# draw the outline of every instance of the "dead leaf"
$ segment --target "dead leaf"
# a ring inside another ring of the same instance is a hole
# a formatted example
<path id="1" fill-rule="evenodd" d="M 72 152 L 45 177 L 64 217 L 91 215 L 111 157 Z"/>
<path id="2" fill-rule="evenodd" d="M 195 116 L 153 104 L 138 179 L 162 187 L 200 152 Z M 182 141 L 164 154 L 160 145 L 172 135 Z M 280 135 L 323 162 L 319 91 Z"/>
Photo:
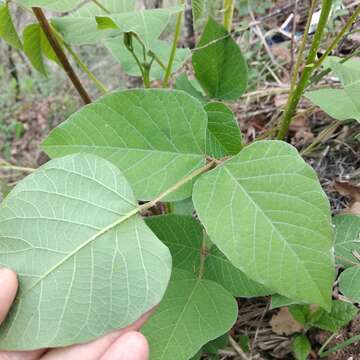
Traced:
<path id="1" fill-rule="evenodd" d="M 360 216 L 360 187 L 359 185 L 351 184 L 350 182 L 346 181 L 341 181 L 335 180 L 334 185 L 335 190 L 342 195 L 347 197 L 351 200 L 350 204 L 348 208 L 343 210 L 342 213 L 344 213 L 356 215 Z"/>
<path id="2" fill-rule="evenodd" d="M 290 335 L 295 333 L 300 332 L 304 329 L 303 325 L 296 321 L 291 314 L 288 308 L 284 307 L 285 308 L 281 308 L 279 312 L 272 317 L 270 321 L 270 324 L 274 333 L 281 335 Z"/>

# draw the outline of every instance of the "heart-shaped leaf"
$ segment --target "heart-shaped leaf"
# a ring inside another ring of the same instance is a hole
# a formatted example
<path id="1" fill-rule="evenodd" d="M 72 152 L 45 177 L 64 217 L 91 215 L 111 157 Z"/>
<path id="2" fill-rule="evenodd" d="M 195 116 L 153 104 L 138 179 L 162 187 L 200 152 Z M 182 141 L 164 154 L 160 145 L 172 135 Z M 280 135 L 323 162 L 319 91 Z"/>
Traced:
<path id="1" fill-rule="evenodd" d="M 201 85 L 208 95 L 212 98 L 227 100 L 236 100 L 246 91 L 248 76 L 247 65 L 239 47 L 224 27 L 210 17 L 205 28 L 202 36 L 193 55 L 192 61 L 196 77 Z"/>
<path id="2" fill-rule="evenodd" d="M 242 139 L 240 130 L 233 113 L 224 103 L 214 103 L 216 102 L 205 105 L 205 110 L 208 115 L 208 131 L 209 131 L 207 139 L 207 154 L 213 157 L 218 158 L 230 155 L 235 155 L 241 150 L 242 144 Z"/>
<path id="3" fill-rule="evenodd" d="M 0 328 L 0 348 L 22 350 L 62 346 L 91 340 L 117 328 L 123 327 L 133 322 L 160 301 L 165 291 L 171 272 L 171 258 L 168 250 L 156 237 L 137 214 L 138 206 L 126 179 L 116 167 L 104 159 L 88 154 L 78 154 L 51 161 L 20 182 L 6 198 L 0 207 L 0 264 L 18 271 L 20 282 L 20 290 L 9 315 Z"/>
<path id="4" fill-rule="evenodd" d="M 197 100 L 182 92 L 156 89 L 143 89 L 116 92 L 103 97 L 99 100 L 83 108 L 51 132 L 49 136 L 42 145 L 43 149 L 52 157 L 57 157 L 72 153 L 83 152 L 92 153 L 105 158 L 119 167 L 129 181 L 138 199 L 147 200 L 154 198 L 191 172 L 205 163 L 205 143 L 207 120 L 206 114 L 202 106 Z M 191 196 L 192 183 L 188 183 L 176 192 L 169 195 L 166 200 L 179 200 Z"/>
<path id="5" fill-rule="evenodd" d="M 166 215 L 150 217 L 146 219 L 146 223 L 159 239 L 163 241 L 169 248 L 173 258 L 174 267 L 192 272 L 198 274 L 200 266 L 200 256 L 204 235 L 204 231 L 199 222 L 189 215 Z M 238 297 L 253 297 L 271 294 L 270 290 L 250 279 L 242 272 L 238 269 L 234 267 L 214 245 L 209 244 L 204 266 L 204 278 L 217 282 L 234 295 Z"/>
<path id="6" fill-rule="evenodd" d="M 318 304 L 326 308 L 330 306 L 332 285 L 334 277 L 334 263 L 332 245 L 332 228 L 330 220 L 330 206 L 313 169 L 304 161 L 293 146 L 280 141 L 259 141 L 243 149 L 239 154 L 203 176 L 196 182 L 193 195 L 194 206 L 211 239 L 232 263 L 251 278 L 283 295 L 295 300 Z"/>
<path id="7" fill-rule="evenodd" d="M 21 40 L 20 40 L 16 30 L 9 10 L 9 6 L 8 3 L 4 3 L 6 4 L 0 4 L 0 38 L 2 38 L 13 47 L 21 50 L 22 49 L 22 45 Z"/>
<path id="8" fill-rule="evenodd" d="M 345 267 L 350 267 L 359 263 L 359 259 L 354 255 L 354 251 L 359 252 L 360 254 L 360 217 L 355 215 L 349 214 L 345 214 L 343 215 L 339 215 L 334 217 L 333 222 L 335 229 L 335 248 L 336 262 L 341 265 Z"/>
<path id="9" fill-rule="evenodd" d="M 142 330 L 150 344 L 151 360 L 157 360 L 170 359 L 187 360 L 197 353 L 201 347 L 209 341 L 215 339 L 229 330 L 236 320 L 237 314 L 237 305 L 235 299 L 222 287 L 211 281 L 196 278 L 189 272 L 175 269 L 164 298 L 156 312 Z"/>

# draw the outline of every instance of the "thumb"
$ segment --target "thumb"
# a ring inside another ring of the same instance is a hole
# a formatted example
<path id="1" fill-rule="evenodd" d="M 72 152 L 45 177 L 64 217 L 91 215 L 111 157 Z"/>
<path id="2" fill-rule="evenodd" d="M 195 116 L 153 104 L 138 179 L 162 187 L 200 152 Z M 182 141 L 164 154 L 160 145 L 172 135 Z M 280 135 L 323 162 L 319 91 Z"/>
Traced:
<path id="1" fill-rule="evenodd" d="M 13 271 L 6 268 L 0 268 L 0 324 L 5 318 L 15 298 L 18 286 L 17 276 Z"/>

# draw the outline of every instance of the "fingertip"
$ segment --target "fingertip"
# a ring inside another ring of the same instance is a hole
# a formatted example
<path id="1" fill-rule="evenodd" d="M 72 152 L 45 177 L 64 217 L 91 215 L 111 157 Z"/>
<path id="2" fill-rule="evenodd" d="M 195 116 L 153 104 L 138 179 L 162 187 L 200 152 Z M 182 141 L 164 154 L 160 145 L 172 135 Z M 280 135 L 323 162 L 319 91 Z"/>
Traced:
<path id="1" fill-rule="evenodd" d="M 0 324 L 4 320 L 15 298 L 17 292 L 18 284 L 17 276 L 15 272 L 7 268 L 0 268 Z"/>
<path id="2" fill-rule="evenodd" d="M 117 359 L 128 360 L 147 360 L 149 357 L 149 347 L 148 342 L 144 335 L 139 332 L 135 331 L 129 331 L 120 337 L 108 350 L 104 355 L 101 360 L 113 360 Z"/>

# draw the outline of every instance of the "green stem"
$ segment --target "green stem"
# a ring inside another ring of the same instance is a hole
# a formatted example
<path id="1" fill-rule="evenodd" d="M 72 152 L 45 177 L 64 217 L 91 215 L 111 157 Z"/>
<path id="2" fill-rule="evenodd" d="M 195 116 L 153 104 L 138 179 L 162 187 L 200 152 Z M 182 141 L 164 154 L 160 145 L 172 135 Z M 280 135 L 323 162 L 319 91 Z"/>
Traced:
<path id="1" fill-rule="evenodd" d="M 30 173 L 35 171 L 37 169 L 32 168 L 17 166 L 5 163 L 5 165 L 0 164 L 0 169 L 5 170 L 12 170 L 22 172 L 26 172 Z"/>
<path id="2" fill-rule="evenodd" d="M 360 14 L 360 5 L 356 10 L 351 16 L 343 28 L 338 34 L 325 52 L 321 57 L 315 64 L 315 68 L 318 68 L 328 56 L 335 48 L 339 42 L 350 28 Z"/>
<path id="3" fill-rule="evenodd" d="M 106 13 L 109 14 L 111 14 L 111 12 L 107 9 L 97 0 L 91 0 L 91 1 Z"/>
<path id="4" fill-rule="evenodd" d="M 177 45 L 181 34 L 181 30 L 182 22 L 184 11 L 180 11 L 177 16 L 175 32 L 174 36 L 170 55 L 166 70 L 163 81 L 163 87 L 168 87 L 169 83 L 169 80 L 172 73 L 173 64 L 174 62 L 177 49 Z M 183 4 L 183 1 L 180 2 Z"/>
<path id="5" fill-rule="evenodd" d="M 311 75 L 315 68 L 314 63 L 317 55 L 317 51 L 320 45 L 321 39 L 331 10 L 332 4 L 332 0 L 324 0 L 322 3 L 322 7 L 319 21 L 308 56 L 305 66 L 299 81 L 295 87 L 290 94 L 285 112 L 282 121 L 281 126 L 277 138 L 281 140 L 284 140 L 288 131 L 291 121 L 301 97 Z"/>
<path id="6" fill-rule="evenodd" d="M 321 358 L 325 358 L 330 355 L 330 354 L 342 349 L 349 345 L 350 345 L 360 340 L 360 335 L 356 335 L 345 341 L 324 352 L 318 353 L 320 357 Z"/>
<path id="7" fill-rule="evenodd" d="M 223 22 L 224 26 L 227 30 L 229 33 L 231 30 L 233 18 L 234 6 L 234 0 L 224 0 L 224 15 Z"/>
<path id="8" fill-rule="evenodd" d="M 102 94 L 104 94 L 108 93 L 108 91 L 105 85 L 98 79 L 96 77 L 87 66 L 76 53 L 68 44 L 64 43 L 64 45 L 75 61 L 81 69 L 85 72 Z"/>
<path id="9" fill-rule="evenodd" d="M 150 75 L 151 65 L 146 63 L 144 63 L 143 66 L 144 71 L 143 74 L 143 79 L 144 87 L 146 88 L 150 88 L 151 86 Z"/>

